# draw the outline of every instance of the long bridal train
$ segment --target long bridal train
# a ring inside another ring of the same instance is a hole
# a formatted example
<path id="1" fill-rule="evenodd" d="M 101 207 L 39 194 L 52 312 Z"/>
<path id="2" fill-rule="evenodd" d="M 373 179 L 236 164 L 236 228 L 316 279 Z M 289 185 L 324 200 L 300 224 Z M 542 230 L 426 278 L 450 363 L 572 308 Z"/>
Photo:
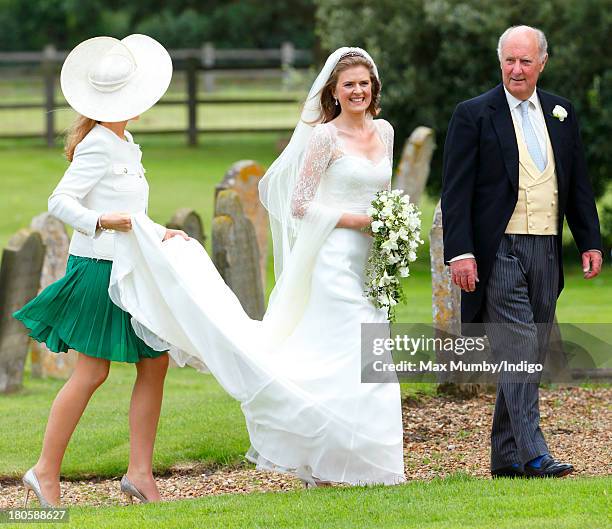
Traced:
<path id="1" fill-rule="evenodd" d="M 332 120 L 321 119 L 323 90 L 342 61 L 346 69 L 359 62 L 379 84 L 377 69 L 370 56 L 360 48 L 340 48 L 330 55 L 311 88 L 298 123 L 287 147 L 270 167 L 259 184 L 260 198 L 269 215 L 273 242 L 276 283 L 262 322 L 250 320 L 198 242 L 173 238 L 161 244 L 150 221 L 143 215 L 133 217 L 133 230 L 118 237 L 109 291 L 113 301 L 132 315 L 136 332 L 154 349 L 169 349 L 179 365 L 207 366 L 227 392 L 240 401 L 252 445 L 247 455 L 258 467 L 293 473 L 308 481 L 315 479 L 355 484 L 376 483 L 394 484 L 403 481 L 403 435 L 399 384 L 361 383 L 361 323 L 386 322 L 386 314 L 364 297 L 365 267 L 373 239 L 354 229 L 336 228 L 346 212 L 364 216 L 377 192 L 390 186 L 392 170 L 393 130 L 389 122 L 364 114 L 364 125 L 370 128 L 379 142 L 378 154 L 369 158 L 345 144 Z"/>
<path id="2" fill-rule="evenodd" d="M 252 445 L 246 456 L 261 468 L 293 473 L 305 480 L 315 479 L 356 484 L 376 483 L 393 484 L 404 481 L 400 398 L 398 384 L 360 384 L 360 321 L 385 322 L 385 314 L 371 305 L 362 295 L 364 267 L 370 243 L 367 237 L 353 230 L 333 229 L 322 245 L 312 271 L 312 288 L 309 301 L 296 326 L 283 330 L 282 319 L 268 313 L 262 322 L 250 319 L 223 280 L 200 244 L 176 237 L 160 244 L 152 222 L 144 214 L 133 217 L 133 230 L 118 237 L 109 293 L 114 302 L 132 315 L 135 330 L 147 343 L 160 350 L 172 345 L 171 353 L 178 364 L 202 369 L 205 364 L 225 390 L 240 402 Z"/>

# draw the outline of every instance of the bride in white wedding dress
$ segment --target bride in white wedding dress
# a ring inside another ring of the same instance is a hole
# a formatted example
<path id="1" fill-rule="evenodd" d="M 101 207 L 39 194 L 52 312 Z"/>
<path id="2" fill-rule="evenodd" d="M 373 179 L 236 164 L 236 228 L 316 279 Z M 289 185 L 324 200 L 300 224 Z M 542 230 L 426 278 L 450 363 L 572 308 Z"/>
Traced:
<path id="1" fill-rule="evenodd" d="M 269 169 L 260 185 L 260 196 L 270 215 L 274 249 L 276 283 L 263 321 L 250 320 L 198 242 L 174 238 L 160 244 L 151 221 L 144 214 L 133 217 L 133 230 L 118 237 L 109 293 L 115 303 L 131 314 L 135 331 L 153 348 L 169 350 L 179 365 L 206 366 L 226 391 L 240 402 L 252 445 L 246 457 L 262 468 L 295 474 L 307 483 L 394 484 L 404 481 L 402 416 L 398 383 L 361 383 L 361 323 L 387 323 L 386 313 L 364 297 L 365 267 L 372 240 L 367 232 L 371 219 L 365 214 L 376 192 L 389 187 L 392 173 L 393 129 L 388 122 L 377 118 L 380 86 L 377 69 L 369 54 L 358 48 L 341 48 L 331 55 L 313 85 L 289 145 Z"/>

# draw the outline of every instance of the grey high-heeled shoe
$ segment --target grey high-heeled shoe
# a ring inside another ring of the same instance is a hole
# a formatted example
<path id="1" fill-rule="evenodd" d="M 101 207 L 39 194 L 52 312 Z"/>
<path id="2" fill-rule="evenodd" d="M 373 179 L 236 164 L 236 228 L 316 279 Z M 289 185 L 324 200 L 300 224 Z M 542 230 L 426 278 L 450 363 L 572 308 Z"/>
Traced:
<path id="1" fill-rule="evenodd" d="M 143 503 L 149 503 L 149 501 L 128 478 L 127 475 L 124 475 L 121 480 L 120 485 L 121 492 L 125 494 L 128 500 L 133 504 L 133 498 L 135 497 Z"/>
<path id="2" fill-rule="evenodd" d="M 300 478 L 301 481 L 305 489 L 323 487 L 332 487 L 334 482 L 328 481 L 322 481 L 315 478 L 309 477 L 311 478 Z"/>
<path id="3" fill-rule="evenodd" d="M 27 508 L 30 492 L 34 492 L 39 502 L 41 507 L 53 507 L 53 505 L 45 498 L 43 494 L 37 477 L 34 471 L 33 467 L 26 472 L 27 473 L 23 476 L 22 481 L 26 491 L 26 495 L 24 503 L 24 508 Z"/>

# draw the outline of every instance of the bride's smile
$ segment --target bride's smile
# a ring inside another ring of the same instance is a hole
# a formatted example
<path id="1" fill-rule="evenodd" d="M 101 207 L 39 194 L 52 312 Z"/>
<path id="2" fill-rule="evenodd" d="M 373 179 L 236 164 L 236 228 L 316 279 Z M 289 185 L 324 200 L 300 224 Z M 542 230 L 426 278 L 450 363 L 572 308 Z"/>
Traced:
<path id="1" fill-rule="evenodd" d="M 334 96 L 343 110 L 352 113 L 364 113 L 370 105 L 372 100 L 372 88 L 369 69 L 364 66 L 359 65 L 343 71 L 339 76 L 336 92 Z"/>

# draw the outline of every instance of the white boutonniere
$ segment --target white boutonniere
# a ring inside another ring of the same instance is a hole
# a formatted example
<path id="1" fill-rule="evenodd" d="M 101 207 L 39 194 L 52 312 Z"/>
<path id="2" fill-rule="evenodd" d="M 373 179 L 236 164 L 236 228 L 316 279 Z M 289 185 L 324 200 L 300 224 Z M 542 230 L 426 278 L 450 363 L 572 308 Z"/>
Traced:
<path id="1" fill-rule="evenodd" d="M 566 110 L 562 106 L 558 105 L 556 105 L 552 111 L 552 115 L 557 118 L 561 122 L 563 122 L 565 118 L 567 118 L 568 114 Z"/>

